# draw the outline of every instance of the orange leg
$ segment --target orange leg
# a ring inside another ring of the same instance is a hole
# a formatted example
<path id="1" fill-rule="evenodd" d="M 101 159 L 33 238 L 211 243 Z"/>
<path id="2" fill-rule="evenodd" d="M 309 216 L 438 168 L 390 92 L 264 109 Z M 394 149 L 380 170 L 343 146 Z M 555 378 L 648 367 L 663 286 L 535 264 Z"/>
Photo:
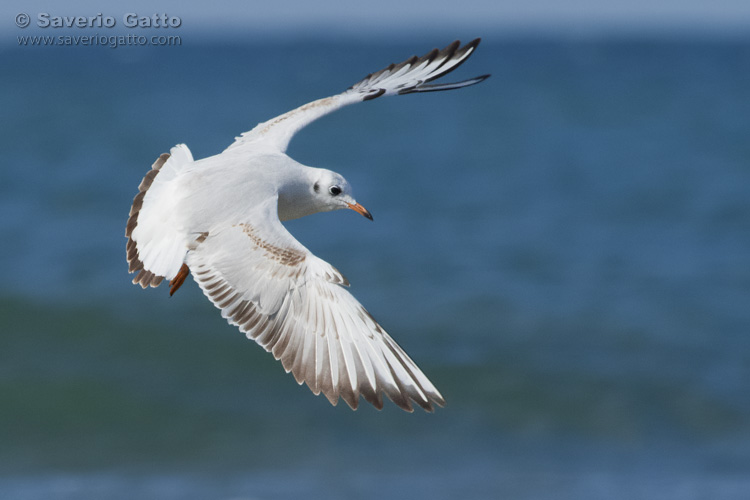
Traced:
<path id="1" fill-rule="evenodd" d="M 189 274 L 189 269 L 187 265 L 183 263 L 175 278 L 170 281 L 170 296 L 172 296 L 180 287 L 182 285 Z"/>

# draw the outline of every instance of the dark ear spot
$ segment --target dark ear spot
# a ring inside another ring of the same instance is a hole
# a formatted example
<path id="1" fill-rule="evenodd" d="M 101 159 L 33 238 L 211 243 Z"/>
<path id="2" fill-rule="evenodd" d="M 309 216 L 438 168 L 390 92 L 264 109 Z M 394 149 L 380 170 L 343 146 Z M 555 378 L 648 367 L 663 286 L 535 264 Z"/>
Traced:
<path id="1" fill-rule="evenodd" d="M 320 189 L 319 184 L 318 182 L 315 182 L 313 188 L 316 193 L 318 193 Z"/>

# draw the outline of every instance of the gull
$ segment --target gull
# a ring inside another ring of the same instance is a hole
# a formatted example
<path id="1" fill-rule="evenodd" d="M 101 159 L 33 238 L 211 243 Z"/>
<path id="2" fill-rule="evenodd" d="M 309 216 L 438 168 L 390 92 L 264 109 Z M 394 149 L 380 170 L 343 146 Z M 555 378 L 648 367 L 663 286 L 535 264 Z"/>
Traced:
<path id="1" fill-rule="evenodd" d="M 211 302 L 221 310 L 222 317 L 279 359 L 287 373 L 291 372 L 300 386 L 305 382 L 316 396 L 322 392 L 334 406 L 340 398 L 356 411 L 361 396 L 379 410 L 383 407 L 383 393 L 401 409 L 413 412 L 412 401 L 428 412 L 445 404 L 444 398 L 406 353 L 347 290 L 349 282 L 337 269 L 314 255 L 289 233 L 281 222 L 321 212 L 350 208 L 372 221 L 371 213 L 355 200 L 349 183 L 337 172 L 302 165 L 285 154 L 289 142 L 298 131 L 315 120 L 347 105 L 386 96 L 456 89 L 480 83 L 488 74 L 455 83 L 429 83 L 456 69 L 475 51 L 481 39 L 476 39 L 461 48 L 459 41 L 371 74 L 338 95 L 316 100 L 265 122 L 238 137 L 224 152 L 196 161 L 185 144 L 176 145 L 158 158 L 142 181 L 133 202 L 126 228 L 127 260 L 136 285 L 156 287 L 167 278 L 172 296 L 190 273 Z"/>

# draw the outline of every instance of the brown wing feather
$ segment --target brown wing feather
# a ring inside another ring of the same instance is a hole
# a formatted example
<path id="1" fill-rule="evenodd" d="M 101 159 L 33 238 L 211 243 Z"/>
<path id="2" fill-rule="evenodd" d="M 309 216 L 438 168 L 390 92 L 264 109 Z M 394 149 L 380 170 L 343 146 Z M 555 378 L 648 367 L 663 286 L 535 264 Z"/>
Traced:
<path id="1" fill-rule="evenodd" d="M 125 235 L 128 239 L 126 247 L 127 258 L 130 273 L 139 271 L 133 280 L 133 284 L 140 284 L 143 288 L 160 286 L 159 285 L 165 277 L 159 276 L 145 269 L 143 263 L 139 258 L 136 241 L 132 239 L 132 232 L 137 226 L 139 213 L 142 207 L 144 197 L 162 167 L 170 157 L 169 153 L 164 153 L 158 157 L 152 166 L 151 170 L 145 175 L 139 186 L 139 192 L 135 197 L 131 207 Z"/>

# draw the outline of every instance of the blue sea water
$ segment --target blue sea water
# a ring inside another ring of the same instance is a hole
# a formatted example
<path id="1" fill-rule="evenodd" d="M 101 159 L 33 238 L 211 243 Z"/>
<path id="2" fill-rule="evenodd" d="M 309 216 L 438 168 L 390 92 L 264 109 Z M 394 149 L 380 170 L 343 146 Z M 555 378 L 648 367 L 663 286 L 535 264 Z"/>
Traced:
<path id="1" fill-rule="evenodd" d="M 388 402 L 385 409 L 335 407 L 296 384 L 268 354 L 228 325 L 191 280 L 171 299 L 164 287 L 145 291 L 131 284 L 125 261 L 124 225 L 139 182 L 156 156 L 185 141 L 197 158 L 219 153 L 241 132 L 305 102 L 341 91 L 371 71 L 451 40 L 262 41 L 193 42 L 172 48 L 14 48 L 0 51 L 0 150 L 0 222 L 3 277 L 0 286 L 0 498 L 285 499 L 289 498 L 738 499 L 750 496 L 750 41 L 487 38 L 454 79 L 493 73 L 482 85 L 458 91 L 378 100 L 346 108 L 313 124 L 293 140 L 289 153 L 303 163 L 341 171 L 376 218 L 372 223 L 352 213 L 319 214 L 287 225 L 303 244 L 341 270 L 353 284 L 351 290 L 442 390 L 448 405 L 432 414 L 406 414 Z"/>

